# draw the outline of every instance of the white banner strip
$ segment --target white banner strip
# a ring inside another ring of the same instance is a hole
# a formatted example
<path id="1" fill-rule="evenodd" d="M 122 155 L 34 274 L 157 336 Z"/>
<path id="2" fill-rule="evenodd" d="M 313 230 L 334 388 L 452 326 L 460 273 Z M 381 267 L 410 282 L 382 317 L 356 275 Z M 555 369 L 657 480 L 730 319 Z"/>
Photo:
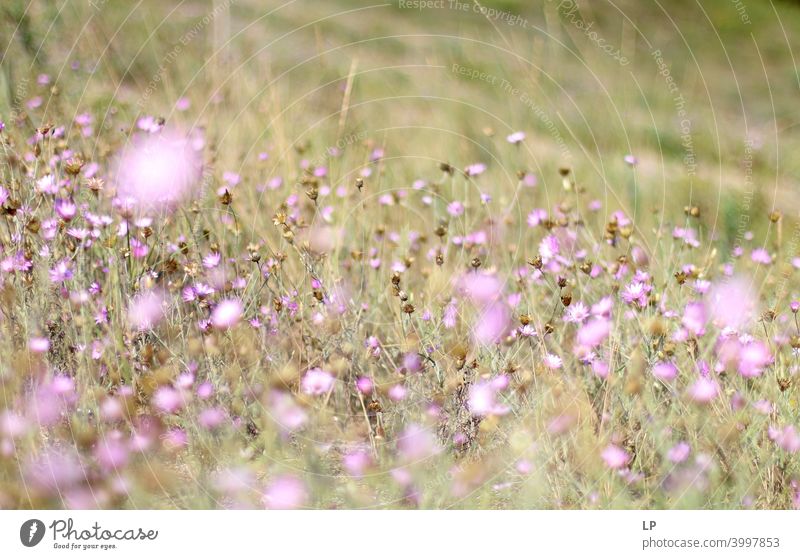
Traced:
<path id="1" fill-rule="evenodd" d="M 0 511 L 0 557 L 73 557 L 90 555 L 117 559 L 172 556 L 227 557 L 256 552 L 263 557 L 297 557 L 406 559 L 416 554 L 424 557 L 491 558 L 575 556 L 592 558 L 659 557 L 800 557 L 800 513 L 791 511 L 321 511 Z"/>

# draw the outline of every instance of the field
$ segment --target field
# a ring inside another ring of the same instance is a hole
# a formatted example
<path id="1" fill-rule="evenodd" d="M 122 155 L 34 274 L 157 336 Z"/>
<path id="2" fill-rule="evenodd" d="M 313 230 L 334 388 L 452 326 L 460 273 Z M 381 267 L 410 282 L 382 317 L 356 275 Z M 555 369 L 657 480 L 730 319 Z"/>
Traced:
<path id="1" fill-rule="evenodd" d="M 164 508 L 800 509 L 800 223 L 797 47 L 800 5 L 785 0 L 455 1 L 211 1 L 5 0 L 0 9 L 0 508 Z"/>

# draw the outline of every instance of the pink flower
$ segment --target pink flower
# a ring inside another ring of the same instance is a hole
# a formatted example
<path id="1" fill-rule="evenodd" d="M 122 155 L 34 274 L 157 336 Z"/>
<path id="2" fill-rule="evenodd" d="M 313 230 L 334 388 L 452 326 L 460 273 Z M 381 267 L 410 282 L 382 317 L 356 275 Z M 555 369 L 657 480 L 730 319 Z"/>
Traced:
<path id="1" fill-rule="evenodd" d="M 780 429 L 770 426 L 768 430 L 768 436 L 773 441 L 781 448 L 787 452 L 794 453 L 800 451 L 800 437 L 792 424 Z"/>
<path id="2" fill-rule="evenodd" d="M 55 267 L 49 271 L 49 278 L 52 283 L 62 283 L 72 279 L 73 275 L 71 268 L 71 263 L 67 260 L 62 260 L 57 263 Z"/>
<path id="3" fill-rule="evenodd" d="M 372 464 L 372 458 L 367 452 L 360 450 L 350 452 L 343 456 L 342 460 L 342 464 L 345 470 L 353 477 L 360 478 L 364 473 Z"/>
<path id="4" fill-rule="evenodd" d="M 602 451 L 601 456 L 609 468 L 614 469 L 620 469 L 626 467 L 632 457 L 623 449 L 617 445 L 611 444 Z"/>
<path id="5" fill-rule="evenodd" d="M 368 377 L 359 377 L 356 381 L 356 387 L 358 391 L 365 395 L 369 395 L 373 392 L 374 386 L 373 381 Z"/>
<path id="6" fill-rule="evenodd" d="M 71 200 L 65 199 L 56 199 L 54 206 L 56 212 L 61 219 L 68 222 L 74 218 L 77 212 L 77 207 Z"/>
<path id="7" fill-rule="evenodd" d="M 128 320 L 132 327 L 138 330 L 148 330 L 153 328 L 164 318 L 164 305 L 165 303 L 163 295 L 158 291 L 151 290 L 141 293 L 133 298 L 128 308 Z"/>
<path id="8" fill-rule="evenodd" d="M 581 327 L 577 334 L 578 343 L 582 346 L 593 348 L 601 344 L 608 336 L 610 332 L 610 323 L 606 320 L 602 318 L 594 318 Z"/>
<path id="9" fill-rule="evenodd" d="M 758 310 L 757 299 L 749 282 L 741 278 L 733 278 L 726 282 L 715 285 L 710 291 L 708 296 L 710 312 L 716 322 L 722 327 L 727 327 L 737 330 L 741 330 L 752 323 Z"/>
<path id="10" fill-rule="evenodd" d="M 334 378 L 332 374 L 319 368 L 312 368 L 307 371 L 301 382 L 301 387 L 304 393 L 310 395 L 320 395 L 328 393 L 333 387 L 334 383 Z"/>
<path id="11" fill-rule="evenodd" d="M 483 345 L 490 345 L 499 342 L 506 333 L 510 324 L 510 316 L 507 307 L 502 303 L 492 303 L 485 309 L 481 313 L 475 324 L 473 325 L 472 332 L 474 338 L 477 343 Z"/>
<path id="12" fill-rule="evenodd" d="M 649 292 L 650 290 L 647 285 L 641 282 L 633 282 L 625 287 L 625 288 L 621 294 L 621 298 L 628 304 L 636 304 L 639 308 L 643 308 L 647 305 Z"/>
<path id="13" fill-rule="evenodd" d="M 214 328 L 221 330 L 226 330 L 232 328 L 240 321 L 243 311 L 242 303 L 237 299 L 227 299 L 218 303 L 214 309 L 211 316 L 211 323 Z"/>
<path id="14" fill-rule="evenodd" d="M 31 337 L 28 346 L 30 351 L 34 353 L 45 353 L 49 350 L 50 344 L 49 339 L 42 337 Z"/>
<path id="15" fill-rule="evenodd" d="M 200 178 L 202 165 L 199 153 L 193 149 L 188 139 L 174 131 L 164 130 L 158 133 L 136 138 L 124 149 L 118 162 L 117 183 L 117 194 L 124 199 L 129 200 L 146 212 L 157 212 L 174 209 L 178 204 L 193 195 L 192 190 Z"/>
<path id="16" fill-rule="evenodd" d="M 468 394 L 468 399 L 467 404 L 470 411 L 474 416 L 499 415 L 503 415 L 509 412 L 509 407 L 497 403 L 498 388 L 490 381 L 480 381 L 470 386 Z"/>
<path id="17" fill-rule="evenodd" d="M 706 377 L 700 377 L 690 386 L 688 392 L 691 399 L 696 402 L 701 404 L 705 404 L 710 402 L 718 396 L 720 388 L 718 383 L 714 380 Z"/>
<path id="18" fill-rule="evenodd" d="M 290 433 L 299 430 L 307 422 L 307 415 L 303 409 L 294 400 L 290 394 L 282 391 L 274 391 L 269 398 L 269 410 L 273 420 L 277 423 L 280 430 L 286 433 Z"/>
<path id="19" fill-rule="evenodd" d="M 303 481 L 295 476 L 287 475 L 275 477 L 267 487 L 263 495 L 262 500 L 266 508 L 279 510 L 296 509 L 304 507 L 308 500 L 308 493 L 305 485 Z"/>
<path id="20" fill-rule="evenodd" d="M 425 459 L 439 452 L 439 447 L 433 434 L 422 426 L 418 424 L 411 424 L 402 432 L 397 441 L 397 448 L 402 458 L 407 461 L 411 462 Z"/>
<path id="21" fill-rule="evenodd" d="M 519 131 L 511 134 L 506 137 L 507 142 L 514 144 L 518 144 L 524 140 L 526 136 L 524 132 Z"/>
<path id="22" fill-rule="evenodd" d="M 669 450 L 667 454 L 667 458 L 672 462 L 676 464 L 684 462 L 688 457 L 690 453 L 691 449 L 690 445 L 684 441 L 678 443 Z"/>
<path id="23" fill-rule="evenodd" d="M 705 306 L 702 302 L 691 302 L 686 305 L 682 319 L 682 324 L 689 332 L 695 336 L 702 336 L 705 332 L 706 315 Z"/>
<path id="24" fill-rule="evenodd" d="M 743 377 L 750 378 L 760 376 L 768 365 L 772 363 L 772 356 L 767 346 L 762 341 L 753 341 L 744 345 L 740 348 L 738 356 L 739 358 L 738 371 Z"/>
<path id="25" fill-rule="evenodd" d="M 772 259 L 769 253 L 763 248 L 758 248 L 753 250 L 751 254 L 751 260 L 756 263 L 766 265 L 772 264 Z"/>
<path id="26" fill-rule="evenodd" d="M 464 206 L 460 201 L 455 201 L 450 203 L 447 207 L 447 211 L 451 216 L 456 217 L 463 215 L 464 211 Z"/>
<path id="27" fill-rule="evenodd" d="M 678 371 L 677 367 L 673 363 L 667 362 L 658 362 L 653 368 L 653 375 L 658 379 L 666 382 L 674 380 L 677 377 Z"/>
<path id="28" fill-rule="evenodd" d="M 559 356 L 552 354 L 547 353 L 545 356 L 543 361 L 545 366 L 546 367 L 552 370 L 556 370 L 561 368 L 563 363 L 562 359 Z"/>
<path id="29" fill-rule="evenodd" d="M 173 414 L 180 410 L 184 404 L 184 399 L 180 392 L 170 386 L 161 386 L 153 395 L 153 403 L 157 409 L 167 414 Z"/>

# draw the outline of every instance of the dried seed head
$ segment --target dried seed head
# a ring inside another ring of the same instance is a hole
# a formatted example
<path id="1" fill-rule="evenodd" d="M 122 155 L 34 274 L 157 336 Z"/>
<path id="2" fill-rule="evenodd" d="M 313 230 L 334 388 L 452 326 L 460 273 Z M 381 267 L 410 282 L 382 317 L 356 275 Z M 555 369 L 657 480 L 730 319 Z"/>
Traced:
<path id="1" fill-rule="evenodd" d="M 356 177 L 355 185 L 359 191 L 359 193 L 362 189 L 364 185 L 364 183 L 363 178 L 359 177 L 357 179 Z"/>
<path id="2" fill-rule="evenodd" d="M 405 314 L 412 314 L 415 310 L 414 306 L 409 303 L 407 303 L 403 305 L 402 309 Z"/>
<path id="3" fill-rule="evenodd" d="M 579 268 L 584 274 L 588 275 L 591 273 L 592 269 L 592 263 L 588 261 L 586 261 L 581 264 Z"/>
<path id="4" fill-rule="evenodd" d="M 227 206 L 231 204 L 232 202 L 232 195 L 228 189 L 226 189 L 223 193 L 223 194 L 219 196 L 219 200 L 221 204 Z"/>
<path id="5" fill-rule="evenodd" d="M 400 273 L 398 272 L 394 272 L 391 278 L 391 283 L 395 286 L 399 286 L 401 279 Z"/>
<path id="6" fill-rule="evenodd" d="M 563 288 L 567 285 L 567 281 L 566 277 L 560 275 L 557 279 L 557 283 L 559 287 L 559 288 Z"/>
<path id="7" fill-rule="evenodd" d="M 477 269 L 482 265 L 481 260 L 477 257 L 476 257 L 472 259 L 471 264 L 472 268 Z"/>
<path id="8" fill-rule="evenodd" d="M 541 256 L 537 255 L 535 258 L 531 259 L 528 260 L 528 264 L 538 270 L 540 270 L 543 266 L 543 262 Z"/>
<path id="9" fill-rule="evenodd" d="M 530 322 L 530 316 L 525 314 L 523 314 L 519 316 L 519 320 L 522 325 L 528 325 Z"/>
<path id="10" fill-rule="evenodd" d="M 683 271 L 679 271 L 674 274 L 674 276 L 679 285 L 683 285 L 686 281 L 687 277 L 687 274 Z"/>
<path id="11" fill-rule="evenodd" d="M 779 210 L 774 210 L 769 214 L 769 218 L 771 222 L 776 223 L 781 219 L 782 215 L 781 211 Z"/>
<path id="12" fill-rule="evenodd" d="M 446 162 L 442 162 L 439 166 L 440 170 L 450 175 L 453 175 L 454 171 L 455 170 L 453 166 Z"/>
<path id="13" fill-rule="evenodd" d="M 565 294 L 561 296 L 561 300 L 562 304 L 566 307 L 569 307 L 572 301 L 572 295 L 570 294 Z"/>

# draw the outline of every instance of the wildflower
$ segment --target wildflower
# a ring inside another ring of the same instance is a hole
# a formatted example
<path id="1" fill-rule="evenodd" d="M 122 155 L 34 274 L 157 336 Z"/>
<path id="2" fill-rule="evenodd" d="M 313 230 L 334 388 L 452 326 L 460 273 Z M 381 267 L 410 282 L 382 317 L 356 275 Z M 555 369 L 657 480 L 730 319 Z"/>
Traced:
<path id="1" fill-rule="evenodd" d="M 458 217 L 464 214 L 464 206 L 461 202 L 457 201 L 452 201 L 447 207 L 447 211 L 451 216 Z"/>
<path id="2" fill-rule="evenodd" d="M 506 137 L 507 142 L 516 145 L 520 143 L 524 140 L 526 136 L 524 132 L 519 131 L 511 134 Z"/>
<path id="3" fill-rule="evenodd" d="M 49 340 L 47 338 L 39 337 L 30 338 L 28 346 L 31 352 L 36 353 L 45 353 L 49 350 L 50 344 Z"/>
<path id="4" fill-rule="evenodd" d="M 242 303 L 237 299 L 227 299 L 218 303 L 215 307 L 211 315 L 211 325 L 218 330 L 226 330 L 232 328 L 240 321 L 243 311 Z"/>
<path id="5" fill-rule="evenodd" d="M 400 455 L 403 459 L 409 462 L 419 461 L 431 457 L 440 451 L 439 447 L 433 434 L 422 426 L 418 424 L 410 424 L 399 436 L 397 440 L 397 448 Z"/>
<path id="6" fill-rule="evenodd" d="M 709 403 L 718 396 L 720 388 L 718 383 L 712 379 L 704 377 L 700 377 L 690 386 L 688 392 L 691 399 L 698 403 L 703 404 Z"/>
<path id="7" fill-rule="evenodd" d="M 691 449 L 690 445 L 688 443 L 681 441 L 671 448 L 667 453 L 667 457 L 672 463 L 677 464 L 684 462 L 688 457 L 690 453 Z"/>
<path id="8" fill-rule="evenodd" d="M 647 284 L 640 282 L 633 282 L 625 287 L 624 291 L 622 292 L 621 297 L 626 303 L 631 305 L 636 304 L 639 308 L 643 308 L 647 305 L 650 288 Z"/>
<path id="9" fill-rule="evenodd" d="M 677 377 L 678 371 L 677 367 L 673 363 L 667 362 L 660 362 L 653 366 L 653 376 L 660 380 L 667 382 L 673 380 Z"/>
<path id="10" fill-rule="evenodd" d="M 528 214 L 527 219 L 527 223 L 529 227 L 535 227 L 542 223 L 545 219 L 546 220 L 548 215 L 546 210 L 539 208 L 533 210 Z"/>
<path id="11" fill-rule="evenodd" d="M 334 383 L 334 378 L 332 374 L 319 368 L 312 368 L 307 371 L 301 382 L 302 391 L 306 394 L 311 395 L 320 395 L 328 393 L 333 387 Z"/>
<path id="12" fill-rule="evenodd" d="M 582 346 L 593 348 L 601 344 L 608 336 L 610 332 L 610 325 L 608 321 L 602 318 L 594 318 L 581 327 L 577 334 L 578 343 Z"/>
<path id="13" fill-rule="evenodd" d="M 489 381 L 480 381 L 470 386 L 467 405 L 471 413 L 476 416 L 497 415 L 504 415 L 510 411 L 508 407 L 500 404 L 497 401 L 498 388 Z"/>
<path id="14" fill-rule="evenodd" d="M 221 260 L 221 256 L 219 252 L 214 252 L 205 256 L 202 261 L 204 267 L 208 269 L 212 269 L 217 267 Z"/>
<path id="15" fill-rule="evenodd" d="M 772 361 L 772 356 L 767 346 L 763 343 L 759 341 L 754 341 L 745 344 L 740 348 L 738 356 L 739 360 L 738 369 L 739 373 L 744 377 L 749 378 L 760 376 L 764 370 Z"/>
<path id="16" fill-rule="evenodd" d="M 55 211 L 61 219 L 67 222 L 72 220 L 75 216 L 77 212 L 77 207 L 71 200 L 65 199 L 57 199 L 54 204 Z"/>
<path id="17" fill-rule="evenodd" d="M 368 377 L 359 377 L 356 381 L 356 387 L 361 394 L 367 395 L 371 394 L 374 388 L 374 384 L 372 380 Z"/>
<path id="18" fill-rule="evenodd" d="M 510 314 L 506 306 L 502 303 L 492 303 L 485 309 L 480 314 L 472 328 L 472 333 L 476 342 L 483 345 L 487 345 L 497 343 L 507 332 L 510 321 Z"/>
<path id="19" fill-rule="evenodd" d="M 52 283 L 63 283 L 73 278 L 73 273 L 71 269 L 71 263 L 66 260 L 61 260 L 56 265 L 56 266 L 49 271 L 49 278 Z"/>
<path id="20" fill-rule="evenodd" d="M 282 391 L 275 391 L 270 394 L 268 401 L 269 410 L 272 417 L 282 431 L 289 433 L 299 430 L 306 422 L 308 418 L 303 408 L 298 405 L 290 394 Z"/>
<path id="21" fill-rule="evenodd" d="M 741 330 L 752 323 L 757 313 L 757 298 L 753 291 L 749 282 L 742 278 L 733 278 L 729 281 L 714 285 L 708 295 L 709 306 L 711 314 L 720 327 L 729 327 L 736 330 Z"/>
<path id="22" fill-rule="evenodd" d="M 303 481 L 295 476 L 287 475 L 275 477 L 268 485 L 262 497 L 262 501 L 267 509 L 275 509 L 279 510 L 298 509 L 306 505 L 308 498 L 308 493 L 305 485 Z"/>
<path id="23" fill-rule="evenodd" d="M 682 321 L 683 326 L 692 334 L 699 337 L 705 334 L 706 312 L 705 305 L 701 302 L 690 302 L 685 306 Z"/>
<path id="24" fill-rule="evenodd" d="M 559 356 L 552 354 L 547 353 L 544 358 L 544 365 L 548 368 L 552 370 L 556 370 L 561 368 L 563 363 L 562 359 Z"/>
<path id="25" fill-rule="evenodd" d="M 173 414 L 179 411 L 184 406 L 184 399 L 180 392 L 170 386 L 161 386 L 153 395 L 153 404 L 157 409 L 166 414 Z"/>
<path id="26" fill-rule="evenodd" d="M 475 164 L 468 165 L 465 169 L 465 174 L 468 176 L 477 176 L 483 173 L 486 169 L 486 165 L 482 163 L 473 163 Z"/>
<path id="27" fill-rule="evenodd" d="M 772 263 L 772 259 L 768 252 L 763 248 L 756 248 L 751 253 L 751 260 L 758 264 L 768 265 Z"/>
<path id="28" fill-rule="evenodd" d="M 602 451 L 601 456 L 608 467 L 615 470 L 623 468 L 627 466 L 631 459 L 630 455 L 623 449 L 617 445 L 611 444 Z"/>
<path id="29" fill-rule="evenodd" d="M 165 301 L 163 295 L 158 291 L 151 290 L 142 293 L 133 298 L 129 305 L 127 314 L 130 325 L 138 330 L 148 330 L 153 328 L 164 318 L 164 307 Z"/>
<path id="30" fill-rule="evenodd" d="M 793 425 L 789 425 L 781 429 L 770 426 L 768 430 L 768 437 L 773 441 L 781 448 L 787 452 L 792 453 L 797 453 L 800 449 L 800 436 Z"/>
<path id="31" fill-rule="evenodd" d="M 581 301 L 577 301 L 572 303 L 565 311 L 564 316 L 564 320 L 571 323 L 582 324 L 585 320 L 589 318 L 590 314 L 589 308 Z"/>
<path id="32" fill-rule="evenodd" d="M 173 131 L 164 131 L 158 134 L 134 139 L 132 143 L 125 148 L 119 160 L 117 173 L 118 195 L 124 198 L 133 200 L 137 206 L 147 212 L 158 212 L 172 209 L 182 201 L 193 195 L 192 189 L 200 178 L 201 162 L 199 155 L 189 143 L 188 139 Z"/>

